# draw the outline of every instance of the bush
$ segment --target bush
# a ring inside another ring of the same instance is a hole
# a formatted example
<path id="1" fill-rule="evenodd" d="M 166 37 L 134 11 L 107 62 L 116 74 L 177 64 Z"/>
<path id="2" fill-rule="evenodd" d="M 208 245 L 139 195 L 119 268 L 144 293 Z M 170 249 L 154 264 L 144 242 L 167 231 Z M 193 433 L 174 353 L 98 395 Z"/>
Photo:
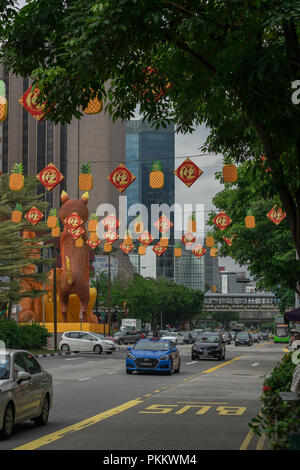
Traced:
<path id="1" fill-rule="evenodd" d="M 300 412 L 299 401 L 291 403 L 283 402 L 279 396 L 279 392 L 285 392 L 290 391 L 294 370 L 296 366 L 291 360 L 292 352 L 285 355 L 281 361 L 276 365 L 270 377 L 266 378 L 262 391 L 263 391 L 261 398 L 263 405 L 258 416 L 250 421 L 249 426 L 255 434 L 262 435 L 264 432 L 270 440 L 270 448 L 273 450 L 286 450 L 290 449 L 290 434 L 298 432 L 300 428 Z"/>
<path id="2" fill-rule="evenodd" d="M 0 321 L 0 338 L 5 344 L 6 348 L 19 349 L 41 349 L 47 347 L 47 338 L 51 336 L 47 329 L 36 323 L 19 325 L 13 321 L 6 320 L 4 321 Z"/>
<path id="3" fill-rule="evenodd" d="M 6 348 L 9 348 L 18 349 L 22 347 L 21 330 L 17 323 L 14 322 L 14 321 L 4 320 L 0 322 L 0 340 L 4 342 Z"/>
<path id="4" fill-rule="evenodd" d="M 22 344 L 22 348 L 27 349 L 41 349 L 47 347 L 47 338 L 51 336 L 51 335 L 46 328 L 41 326 L 38 324 L 32 323 L 34 324 L 26 324 L 20 325 L 21 331 Z"/>

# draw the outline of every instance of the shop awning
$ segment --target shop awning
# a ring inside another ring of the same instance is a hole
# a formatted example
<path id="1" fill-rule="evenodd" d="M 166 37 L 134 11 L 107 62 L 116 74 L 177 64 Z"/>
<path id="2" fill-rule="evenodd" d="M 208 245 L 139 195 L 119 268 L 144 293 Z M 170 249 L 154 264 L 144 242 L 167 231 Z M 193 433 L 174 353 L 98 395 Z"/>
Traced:
<path id="1" fill-rule="evenodd" d="M 289 321 L 294 322 L 300 322 L 300 308 L 293 310 L 289 312 L 285 313 L 285 315 L 288 319 Z"/>

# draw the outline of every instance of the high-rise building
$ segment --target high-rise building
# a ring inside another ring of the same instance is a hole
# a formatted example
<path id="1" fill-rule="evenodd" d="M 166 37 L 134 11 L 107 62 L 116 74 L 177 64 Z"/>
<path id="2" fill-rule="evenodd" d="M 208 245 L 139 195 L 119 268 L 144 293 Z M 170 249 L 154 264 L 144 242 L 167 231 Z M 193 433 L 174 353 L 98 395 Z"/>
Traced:
<path id="1" fill-rule="evenodd" d="M 174 281 L 178 284 L 182 284 L 189 288 L 204 291 L 205 289 L 205 256 L 200 258 L 196 257 L 191 250 L 182 249 L 182 256 L 174 259 L 175 266 L 174 271 L 175 269 Z"/>
<path id="2" fill-rule="evenodd" d="M 213 291 L 220 292 L 221 290 L 220 278 L 219 265 L 219 261 L 218 256 L 214 257 L 210 256 L 209 252 L 208 250 L 204 256 L 205 270 L 205 288 Z"/>
<path id="3" fill-rule="evenodd" d="M 109 116 L 104 113 L 93 115 L 85 115 L 79 120 L 73 119 L 69 125 L 55 124 L 47 119 L 38 123 L 18 101 L 19 99 L 32 83 L 29 78 L 17 77 L 7 72 L 0 65 L 0 78 L 6 83 L 6 95 L 8 102 L 8 115 L 6 120 L 0 128 L 0 170 L 4 173 L 9 172 L 15 162 L 23 162 L 24 174 L 36 175 L 49 163 L 53 163 L 61 172 L 64 176 L 64 181 L 50 193 L 40 186 L 38 191 L 44 194 L 51 207 L 60 207 L 60 194 L 63 189 L 67 191 L 70 198 L 77 198 L 81 196 L 78 185 L 81 162 L 91 162 L 92 171 L 94 178 L 94 187 L 90 193 L 89 208 L 90 213 L 95 212 L 98 205 L 102 203 L 109 203 L 114 205 L 117 211 L 119 194 L 118 190 L 108 181 L 107 177 L 119 163 L 125 163 L 125 125 L 120 121 L 113 123 Z"/>
<path id="4" fill-rule="evenodd" d="M 152 233 L 154 228 L 151 223 L 151 205 L 156 204 L 160 205 L 166 204 L 170 207 L 175 203 L 174 167 L 175 137 L 174 125 L 170 125 L 165 128 L 161 127 L 157 130 L 151 127 L 150 123 L 140 120 L 131 120 L 126 125 L 126 166 L 137 178 L 126 191 L 128 208 L 133 204 L 139 203 L 145 205 L 148 211 L 148 225 L 145 229 Z M 157 277 L 161 275 L 174 280 L 174 264 L 173 249 L 174 241 L 173 230 L 171 229 L 168 249 L 162 256 L 158 257 L 153 253 L 149 253 L 150 247 L 146 256 L 138 262 L 137 256 L 131 255 L 132 261 L 137 265 L 135 269 L 144 275 L 149 275 L 149 269 L 153 277 Z M 161 162 L 164 174 L 164 186 L 160 189 L 154 189 L 150 187 L 149 180 L 149 175 L 153 162 L 158 160 Z M 171 211 L 170 220 L 174 223 L 174 215 Z"/>

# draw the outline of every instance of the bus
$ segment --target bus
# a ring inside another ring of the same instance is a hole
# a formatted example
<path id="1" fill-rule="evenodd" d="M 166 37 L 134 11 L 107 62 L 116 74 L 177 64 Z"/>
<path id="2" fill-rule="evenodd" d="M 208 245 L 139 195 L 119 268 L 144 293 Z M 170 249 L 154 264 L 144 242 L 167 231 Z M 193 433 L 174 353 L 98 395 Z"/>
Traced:
<path id="1" fill-rule="evenodd" d="M 290 340 L 289 322 L 286 322 L 285 317 L 282 315 L 276 315 L 274 318 L 274 332 L 273 339 L 274 343 L 280 342 L 284 343 L 288 343 Z"/>

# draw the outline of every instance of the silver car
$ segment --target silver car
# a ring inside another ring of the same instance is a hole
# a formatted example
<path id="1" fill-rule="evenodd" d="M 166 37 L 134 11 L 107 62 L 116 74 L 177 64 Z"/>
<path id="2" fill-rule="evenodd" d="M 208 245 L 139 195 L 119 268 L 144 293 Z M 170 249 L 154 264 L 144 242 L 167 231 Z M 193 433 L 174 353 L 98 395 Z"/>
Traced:
<path id="1" fill-rule="evenodd" d="M 49 411 L 52 406 L 53 394 L 52 376 L 43 370 L 36 358 L 29 352 L 22 350 L 16 350 L 4 349 L 0 351 L 0 437 L 6 439 L 10 437 L 13 431 L 14 424 L 20 422 L 27 420 L 32 420 L 38 425 L 45 425 L 48 421 Z"/>

